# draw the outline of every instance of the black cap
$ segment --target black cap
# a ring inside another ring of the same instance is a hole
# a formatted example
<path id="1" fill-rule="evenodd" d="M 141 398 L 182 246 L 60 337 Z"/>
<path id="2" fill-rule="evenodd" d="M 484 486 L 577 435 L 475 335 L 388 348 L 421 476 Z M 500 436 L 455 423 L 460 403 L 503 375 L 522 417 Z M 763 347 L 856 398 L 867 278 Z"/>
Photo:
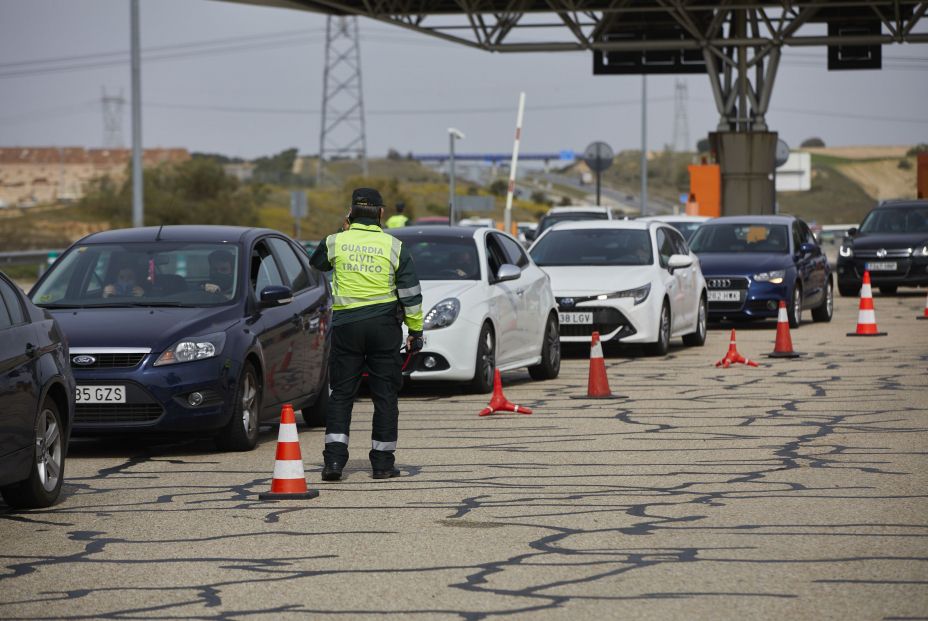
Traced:
<path id="1" fill-rule="evenodd" d="M 383 202 L 380 194 L 377 190 L 369 188 L 358 188 L 353 191 L 351 202 L 352 206 L 367 207 L 383 207 Z"/>
<path id="2" fill-rule="evenodd" d="M 396 211 L 400 213 L 404 211 L 405 207 L 405 203 L 403 202 L 397 202 L 396 205 Z"/>

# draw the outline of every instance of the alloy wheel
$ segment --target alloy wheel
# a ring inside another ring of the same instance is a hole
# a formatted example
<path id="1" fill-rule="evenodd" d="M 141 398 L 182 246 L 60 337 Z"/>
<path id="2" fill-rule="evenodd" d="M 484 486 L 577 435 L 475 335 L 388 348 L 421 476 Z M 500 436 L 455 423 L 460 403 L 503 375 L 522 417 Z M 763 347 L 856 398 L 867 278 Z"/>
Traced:
<path id="1" fill-rule="evenodd" d="M 555 368 L 559 367 L 561 355 L 560 346 L 560 336 L 553 321 L 549 321 L 547 334 L 547 338 L 549 350 L 549 358 L 551 362 L 551 367 Z"/>
<path id="2" fill-rule="evenodd" d="M 52 492 L 57 487 L 59 478 L 61 474 L 62 450 L 63 440 L 60 431 L 57 418 L 51 410 L 43 409 L 38 418 L 35 432 L 36 452 L 35 450 L 37 474 L 45 492 Z"/>
<path id="3" fill-rule="evenodd" d="M 494 370 L 495 366 L 494 359 L 494 350 L 493 333 L 487 330 L 484 342 L 481 345 L 482 349 L 481 354 L 481 360 L 482 366 L 481 371 L 487 384 L 492 385 L 494 378 Z"/>
<path id="4" fill-rule="evenodd" d="M 257 390 L 255 380 L 252 373 L 246 373 L 242 393 L 242 420 L 243 426 L 247 435 L 251 435 L 256 427 L 258 418 L 257 412 L 255 412 L 257 397 Z"/>

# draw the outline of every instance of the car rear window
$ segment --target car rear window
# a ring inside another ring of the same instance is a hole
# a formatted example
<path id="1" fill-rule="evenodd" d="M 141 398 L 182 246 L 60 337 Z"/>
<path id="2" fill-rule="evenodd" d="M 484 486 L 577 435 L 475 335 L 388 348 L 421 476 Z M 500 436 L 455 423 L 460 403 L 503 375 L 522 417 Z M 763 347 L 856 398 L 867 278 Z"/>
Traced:
<path id="1" fill-rule="evenodd" d="M 419 280 L 480 280 L 480 269 L 476 244 L 472 238 L 461 238 L 438 236 L 433 237 L 417 235 L 408 239 L 402 238 L 404 245 L 411 254 Z"/>
<path id="2" fill-rule="evenodd" d="M 755 223 L 720 223 L 702 225 L 690 241 L 690 249 L 696 253 L 764 253 L 789 254 L 789 230 L 787 225 Z"/>
<path id="3" fill-rule="evenodd" d="M 552 231 L 534 245 L 531 251 L 532 258 L 538 266 L 573 266 L 584 265 L 593 266 L 648 265 L 653 263 L 652 245 L 648 231 L 638 230 L 603 228 L 604 229 L 577 229 Z"/>

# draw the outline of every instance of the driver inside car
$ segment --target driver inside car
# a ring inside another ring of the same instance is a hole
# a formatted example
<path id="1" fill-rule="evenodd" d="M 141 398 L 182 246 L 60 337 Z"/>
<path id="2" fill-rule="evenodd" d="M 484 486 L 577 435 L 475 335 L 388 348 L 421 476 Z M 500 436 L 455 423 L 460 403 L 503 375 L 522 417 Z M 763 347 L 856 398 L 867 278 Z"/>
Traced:
<path id="1" fill-rule="evenodd" d="M 202 286 L 203 290 L 212 294 L 231 294 L 234 284 L 234 279 L 233 268 L 234 258 L 232 254 L 224 250 L 218 250 L 211 253 L 208 258 L 209 266 L 209 275 L 208 279 Z"/>
<path id="2" fill-rule="evenodd" d="M 105 286 L 103 290 L 102 297 L 106 298 L 113 297 L 140 297 L 144 295 L 144 290 L 138 283 L 134 269 L 128 265 L 123 265 L 118 269 L 116 281 Z"/>

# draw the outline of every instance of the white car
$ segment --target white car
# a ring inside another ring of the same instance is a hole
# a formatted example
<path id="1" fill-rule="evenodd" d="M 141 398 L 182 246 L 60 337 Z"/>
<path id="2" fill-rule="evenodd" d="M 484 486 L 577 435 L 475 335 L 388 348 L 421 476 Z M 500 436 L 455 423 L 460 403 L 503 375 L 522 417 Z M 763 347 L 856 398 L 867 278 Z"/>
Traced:
<path id="1" fill-rule="evenodd" d="M 701 345 L 705 342 L 707 317 L 707 289 L 697 257 L 691 252 L 679 231 L 664 223 L 635 220 L 614 220 L 607 222 L 566 222 L 546 231 L 532 246 L 529 251 L 536 264 L 549 274 L 558 304 L 562 342 L 590 342 L 592 331 L 599 331 L 602 340 L 649 345 L 654 353 L 662 355 L 667 352 L 671 338 L 682 337 L 686 345 Z"/>
<path id="2" fill-rule="evenodd" d="M 662 215 L 658 216 L 652 216 L 636 218 L 640 222 L 661 222 L 669 224 L 680 231 L 686 241 L 689 241 L 697 229 L 705 222 L 711 218 L 707 216 L 671 215 Z"/>
<path id="3" fill-rule="evenodd" d="M 412 379 L 469 382 L 473 391 L 486 393 L 492 389 L 495 368 L 503 371 L 527 367 L 533 379 L 554 379 L 560 370 L 560 347 L 558 313 L 549 278 L 539 269 L 513 237 L 494 229 L 461 227 L 414 227 L 388 230 L 401 240 L 411 253 L 422 288 L 424 314 L 424 349 L 410 360 L 405 373 Z"/>

